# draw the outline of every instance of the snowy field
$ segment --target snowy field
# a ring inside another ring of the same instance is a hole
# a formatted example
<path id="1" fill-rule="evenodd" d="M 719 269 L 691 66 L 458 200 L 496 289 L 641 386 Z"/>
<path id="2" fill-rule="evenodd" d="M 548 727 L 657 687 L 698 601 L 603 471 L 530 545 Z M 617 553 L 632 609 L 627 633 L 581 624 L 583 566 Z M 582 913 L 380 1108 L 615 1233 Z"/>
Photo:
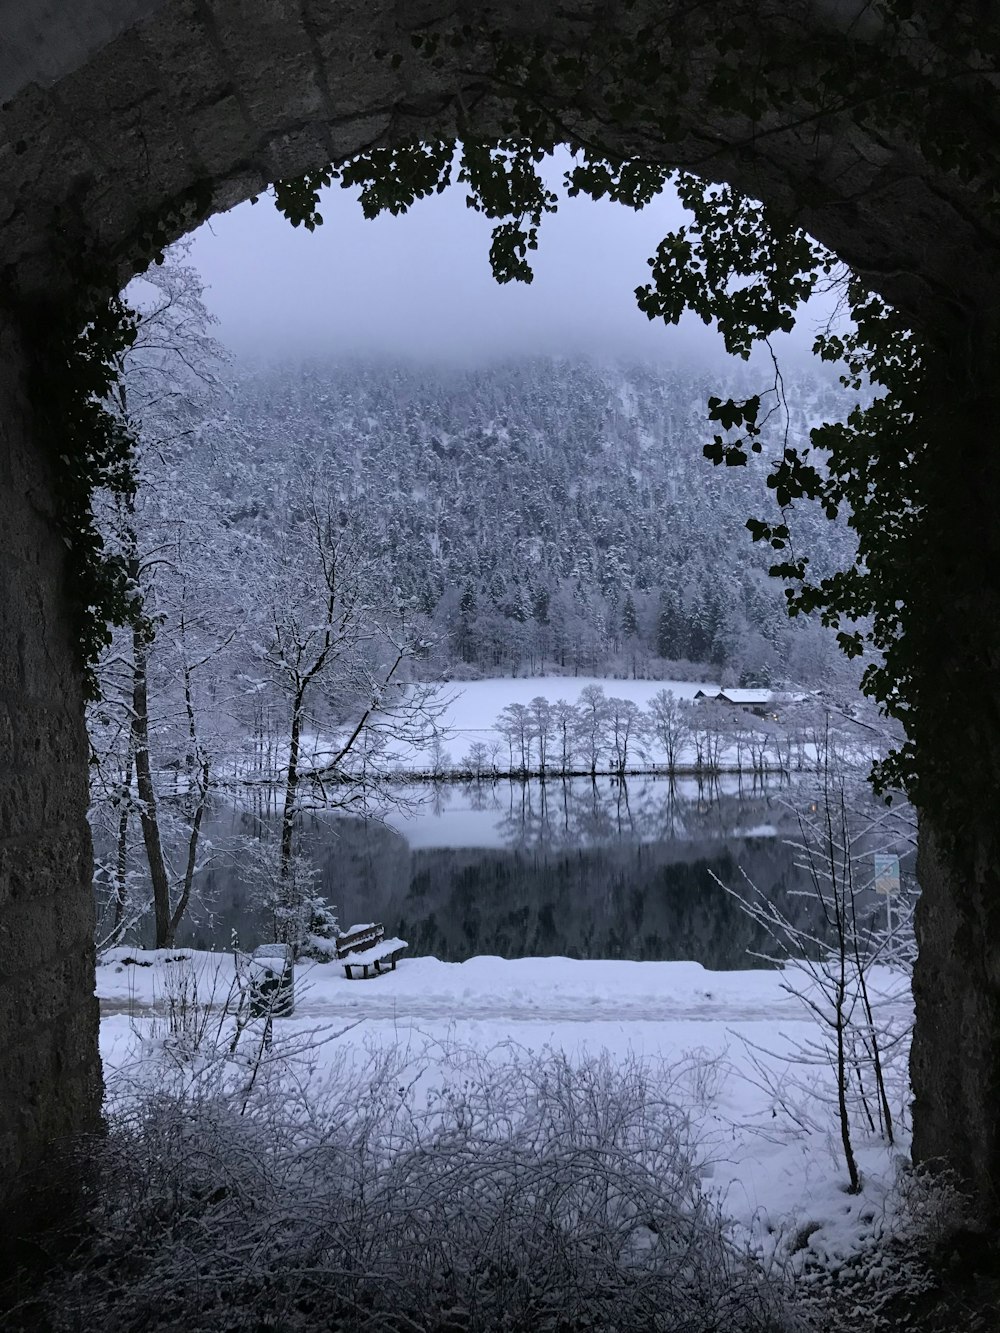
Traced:
<path id="1" fill-rule="evenodd" d="M 455 733 L 457 746 L 467 736 L 470 741 L 483 738 L 483 733 L 494 735 L 493 723 L 502 710 L 510 704 L 527 705 L 539 695 L 553 704 L 559 698 L 578 706 L 581 692 L 588 686 L 599 686 L 607 696 L 629 699 L 645 709 L 660 690 L 668 690 L 679 699 L 692 699 L 699 689 L 715 692 L 720 688 L 718 683 L 663 680 L 659 681 L 584 677 L 543 676 L 522 678 L 503 677 L 443 686 L 442 694 L 452 696 L 443 718 L 444 726 Z"/>
<path id="2" fill-rule="evenodd" d="M 653 1068 L 656 1081 L 690 1118 L 703 1182 L 720 1198 L 739 1235 L 763 1255 L 813 1257 L 832 1267 L 873 1243 L 889 1222 L 897 1164 L 907 1150 L 905 1129 L 892 1149 L 874 1134 L 855 1133 L 863 1184 L 861 1194 L 849 1196 L 832 1101 L 834 1079 L 823 1061 L 802 1065 L 802 1049 L 815 1051 L 825 1035 L 800 999 L 788 993 L 782 971 L 710 972 L 693 963 L 478 958 L 462 963 L 403 958 L 396 971 L 371 980 L 348 982 L 338 964 L 307 964 L 297 969 L 295 1015 L 274 1022 L 274 1043 L 267 1059 L 281 1077 L 316 1085 L 387 1058 L 404 1093 L 418 1101 L 461 1086 L 491 1063 L 530 1060 L 533 1054 L 561 1050 L 574 1062 L 601 1054 L 623 1066 L 635 1058 Z M 108 1083 L 118 1097 L 132 1079 L 142 1081 L 169 1049 L 167 1010 L 182 996 L 195 1011 L 222 1007 L 235 974 L 231 955 L 182 952 L 156 955 L 118 949 L 96 971 L 102 1011 L 101 1044 Z M 905 1033 L 911 1017 L 908 984 L 897 972 L 873 969 L 879 1021 Z M 905 1038 L 892 1050 L 890 1088 L 897 1122 L 906 1127 Z M 150 966 L 126 965 L 125 958 L 138 956 Z"/>
<path id="3" fill-rule="evenodd" d="M 447 702 L 440 723 L 445 736 L 444 745 L 447 756 L 440 760 L 441 767 L 457 769 L 472 745 L 478 742 L 497 747 L 499 765 L 507 767 L 508 743 L 495 724 L 504 708 L 513 704 L 527 705 L 538 696 L 553 704 L 561 700 L 578 707 L 581 693 L 588 686 L 599 686 L 607 696 L 630 700 L 645 709 L 660 690 L 669 690 L 677 699 L 693 699 L 699 689 L 717 691 L 718 684 L 684 681 L 621 680 L 590 677 L 543 676 L 522 678 L 494 678 L 440 687 L 439 697 Z M 433 767 L 433 749 L 401 754 L 401 762 L 412 769 Z M 647 748 L 651 762 L 662 761 L 663 757 L 655 745 Z"/>
<path id="4" fill-rule="evenodd" d="M 627 700 L 646 712 L 655 695 L 667 690 L 679 701 L 691 701 L 700 689 L 713 696 L 720 688 L 717 683 L 668 680 L 637 680 L 588 677 L 539 676 L 519 678 L 504 677 L 432 686 L 414 715 L 408 716 L 397 700 L 384 716 L 378 714 L 351 754 L 367 771 L 398 777 L 467 778 L 474 769 L 482 773 L 518 771 L 523 757 L 517 724 L 507 720 L 515 735 L 503 733 L 501 713 L 512 704 L 526 708 L 538 697 L 552 705 L 564 702 L 579 710 L 582 726 L 574 746 L 572 764 L 577 772 L 589 772 L 587 728 L 580 696 L 589 685 L 601 688 L 606 700 Z M 763 722 L 738 708 L 723 708 L 699 729 L 717 736 L 708 766 L 724 771 L 751 770 L 754 759 L 745 739 L 736 740 L 728 724 L 758 724 L 758 745 L 764 768 L 777 768 L 790 761 L 781 723 Z M 275 780 L 287 764 L 288 744 L 283 736 L 275 732 L 265 741 L 247 738 L 241 755 L 224 766 L 226 776 L 236 781 Z M 661 740 L 633 725 L 628 741 L 627 773 L 638 774 L 664 769 L 669 758 Z M 879 738 L 869 729 L 852 731 L 835 727 L 831 737 L 840 761 L 866 767 L 881 754 Z M 350 731 L 331 735 L 304 729 L 300 737 L 300 760 L 304 774 L 310 766 L 322 770 L 339 756 Z M 810 727 L 794 726 L 796 766 L 813 766 L 816 758 L 816 738 L 826 725 L 818 712 Z M 598 726 L 598 772 L 615 772 L 614 726 L 607 715 Z M 697 745 L 684 738 L 675 752 L 676 772 L 697 771 Z M 534 723 L 526 719 L 525 738 L 532 771 L 538 767 L 538 746 Z M 561 751 L 557 725 L 549 734 L 547 769 L 556 771 Z M 784 736 L 786 758 L 780 761 L 776 741 Z M 481 746 L 477 762 L 470 751 Z"/>
<path id="5" fill-rule="evenodd" d="M 658 692 L 668 690 L 678 699 L 692 700 L 699 689 L 717 693 L 718 683 L 665 680 L 656 681 L 583 677 L 543 676 L 518 678 L 502 677 L 439 686 L 429 702 L 435 712 L 440 742 L 422 744 L 390 739 L 384 758 L 387 768 L 418 773 L 459 771 L 472 744 L 484 744 L 502 770 L 509 766 L 509 743 L 496 725 L 503 710 L 514 703 L 526 706 L 538 696 L 553 704 L 561 700 L 578 707 L 582 691 L 589 686 L 599 686 L 607 697 L 630 700 L 645 710 Z M 337 753 L 343 740 L 305 731 L 300 738 L 301 754 L 305 760 L 321 768 Z M 646 741 L 633 751 L 637 768 L 664 762 L 666 756 L 655 741 Z M 287 760 L 287 749 L 280 741 L 271 752 L 271 761 L 279 766 Z M 726 751 L 723 762 L 730 763 L 735 758 Z M 694 762 L 693 749 L 684 762 Z"/>

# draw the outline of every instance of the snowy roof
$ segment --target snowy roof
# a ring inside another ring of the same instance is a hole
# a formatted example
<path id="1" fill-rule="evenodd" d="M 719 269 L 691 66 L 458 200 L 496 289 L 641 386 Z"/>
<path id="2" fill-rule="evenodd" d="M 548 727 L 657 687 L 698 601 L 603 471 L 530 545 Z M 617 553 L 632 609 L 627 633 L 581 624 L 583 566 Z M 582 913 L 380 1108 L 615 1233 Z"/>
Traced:
<path id="1" fill-rule="evenodd" d="M 766 704 L 772 702 L 773 696 L 772 691 L 765 689 L 734 688 L 721 690 L 718 696 L 719 701 L 737 704 Z"/>

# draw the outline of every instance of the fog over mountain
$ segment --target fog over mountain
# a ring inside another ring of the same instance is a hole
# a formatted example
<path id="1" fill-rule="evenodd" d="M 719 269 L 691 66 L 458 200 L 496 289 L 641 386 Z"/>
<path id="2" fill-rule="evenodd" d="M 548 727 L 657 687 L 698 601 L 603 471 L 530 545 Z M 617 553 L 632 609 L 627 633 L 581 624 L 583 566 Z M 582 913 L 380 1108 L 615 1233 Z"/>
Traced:
<path id="1" fill-rule="evenodd" d="M 509 355 L 594 353 L 652 360 L 664 364 L 719 362 L 727 360 L 720 337 L 690 315 L 676 329 L 649 322 L 636 306 L 633 289 L 649 280 L 648 260 L 666 233 L 683 224 L 685 214 L 671 190 L 637 213 L 611 202 L 565 197 L 560 178 L 569 156 L 562 153 L 551 164 L 546 180 L 561 197 L 558 213 L 544 217 L 537 252 L 530 258 L 536 275 L 532 284 L 497 285 L 489 268 L 490 221 L 466 207 L 464 190 L 458 186 L 416 203 L 406 215 L 366 220 L 353 193 L 338 187 L 323 191 L 320 208 L 325 223 L 312 233 L 290 227 L 267 196 L 213 219 L 195 233 L 190 257 L 208 284 L 207 302 L 220 321 L 221 339 L 243 355 L 380 355 L 478 365 Z M 807 355 L 815 327 L 830 314 L 830 301 L 819 297 L 803 309 L 798 333 L 775 341 L 783 360 L 800 364 Z"/>

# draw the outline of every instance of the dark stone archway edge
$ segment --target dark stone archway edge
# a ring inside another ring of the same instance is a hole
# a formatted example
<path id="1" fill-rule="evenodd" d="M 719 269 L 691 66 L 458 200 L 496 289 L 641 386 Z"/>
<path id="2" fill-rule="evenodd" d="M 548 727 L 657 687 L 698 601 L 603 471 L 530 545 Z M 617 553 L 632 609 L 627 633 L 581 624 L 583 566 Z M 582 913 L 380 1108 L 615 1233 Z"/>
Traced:
<path id="1" fill-rule="evenodd" d="M 492 86 L 484 54 L 444 52 L 445 65 L 437 70 L 411 49 L 407 35 L 437 18 L 467 17 L 475 30 L 543 33 L 550 44 L 587 49 L 618 8 L 588 0 L 572 7 L 572 23 L 555 18 L 565 7 L 552 4 L 398 4 L 372 0 L 81 0 L 78 10 L 100 12 L 112 32 L 133 12 L 146 13 L 91 54 L 79 43 L 80 66 L 51 82 L 44 68 L 3 105 L 0 135 L 0 269 L 19 292 L 52 292 L 51 227 L 58 209 L 102 252 L 117 252 L 135 232 L 138 219 L 155 215 L 199 182 L 211 182 L 214 212 L 227 209 L 280 179 L 363 150 L 435 134 L 457 138 L 461 121 L 486 139 L 499 134 L 507 105 Z M 947 172 L 931 170 L 901 128 L 868 135 L 842 117 L 817 124 L 806 102 L 798 129 L 751 123 L 712 110 L 703 88 L 719 16 L 732 17 L 734 4 L 710 0 L 698 7 L 706 44 L 690 58 L 691 89 L 681 115 L 682 135 L 668 143 L 640 123 L 599 135 L 611 147 L 691 169 L 787 207 L 809 231 L 869 278 L 871 285 L 914 318 L 946 301 L 970 311 L 981 304 L 984 261 L 1000 239 L 996 218 L 987 225 L 975 193 Z M 854 25 L 857 0 L 744 0 L 747 26 L 761 49 Z M 550 103 L 583 135 L 595 127 L 554 87 Z M 663 14 L 664 5 L 639 2 L 628 15 Z M 404 54 L 399 69 L 372 52 L 398 49 Z M 804 59 L 800 83 L 808 88 L 812 71 Z M 975 86 L 961 91 L 975 113 Z M 72 60 L 70 38 L 61 63 Z"/>
<path id="2" fill-rule="evenodd" d="M 25 79 L 4 68 L 10 95 L 0 114 L 0 467 L 4 499 L 0 576 L 0 741 L 0 1191 L 51 1141 L 93 1123 L 98 1115 L 97 1009 L 92 997 L 85 738 L 63 584 L 63 552 L 51 525 L 51 483 L 34 434 L 26 394 L 26 334 L 69 281 L 55 257 L 69 245 L 114 262 L 123 282 L 140 261 L 135 236 L 141 218 L 162 214 L 198 184 L 209 186 L 213 211 L 226 209 L 280 179 L 379 145 L 467 130 L 487 139 L 500 132 L 505 106 L 482 53 L 450 54 L 434 69 L 410 49 L 408 30 L 465 13 L 476 30 L 542 31 L 550 44 L 590 49 L 621 11 L 583 0 L 571 9 L 529 0 L 493 5 L 442 5 L 423 0 L 77 0 L 75 24 L 58 26 L 41 6 L 35 34 L 20 24 Z M 676 139 L 666 143 L 640 121 L 601 135 L 608 148 L 694 169 L 785 208 L 954 356 L 946 393 L 972 397 L 971 385 L 996 378 L 1000 224 L 983 210 L 977 190 L 929 164 L 904 125 L 876 134 L 834 118 L 789 129 L 720 116 L 707 102 L 705 86 L 717 20 L 733 15 L 732 0 L 708 0 L 695 10 L 705 40 L 689 49 L 690 79 Z M 987 1182 L 1000 1179 L 1000 1138 L 987 1105 L 1000 1105 L 1000 903 L 989 858 L 980 858 L 971 881 L 957 887 L 924 843 L 927 895 L 917 993 L 918 1149 L 927 1158 L 959 1146 L 960 1167 Z M 965 545 L 950 552 L 957 586 L 974 570 L 987 590 L 1000 578 L 994 537 L 997 463 L 975 438 L 995 404 L 982 394 L 958 419 L 961 435 L 948 511 Z M 852 24 L 868 8 L 852 0 L 745 0 L 750 45 L 786 48 Z M 973 644 L 953 678 L 942 665 L 942 707 L 949 679 L 967 679 L 975 653 L 985 700 L 999 699 L 1000 652 Z M 978 757 L 984 772 L 984 809 L 996 793 L 1000 731 L 996 704 L 987 702 Z M 956 92 L 971 119 L 985 114 L 987 75 L 972 74 Z M 576 133 L 588 133 L 588 118 L 556 85 L 550 101 Z M 993 5 L 958 4 L 951 13 L 994 23 Z M 955 637 L 944 613 L 938 631 L 945 658 Z M 809 87 L 813 72 L 803 53 L 795 86 Z M 398 48 L 404 57 L 397 69 L 373 52 Z M 630 13 L 663 15 L 665 4 L 641 2 Z"/>

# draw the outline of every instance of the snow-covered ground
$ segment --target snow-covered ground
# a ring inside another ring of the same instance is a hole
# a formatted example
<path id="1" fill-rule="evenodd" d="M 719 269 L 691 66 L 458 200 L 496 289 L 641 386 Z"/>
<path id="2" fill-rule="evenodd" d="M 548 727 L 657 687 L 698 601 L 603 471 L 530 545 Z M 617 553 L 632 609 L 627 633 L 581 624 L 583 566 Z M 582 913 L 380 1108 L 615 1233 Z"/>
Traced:
<path id="1" fill-rule="evenodd" d="M 508 767 L 509 745 L 496 725 L 502 711 L 510 704 L 528 704 L 538 696 L 554 703 L 562 699 L 576 707 L 584 688 L 593 684 L 603 689 L 606 696 L 631 700 L 645 709 L 659 690 L 669 690 L 679 699 L 691 699 L 699 689 L 718 691 L 718 684 L 680 681 L 621 680 L 590 677 L 541 676 L 521 678 L 501 677 L 438 686 L 431 697 L 429 705 L 434 711 L 439 741 L 419 744 L 397 739 L 390 740 L 379 764 L 390 769 L 423 773 L 459 770 L 471 746 L 478 742 L 496 750 L 496 763 L 502 768 Z M 329 762 L 341 749 L 344 737 L 322 735 L 305 730 L 300 737 L 300 752 L 304 762 L 320 767 Z M 278 737 L 265 762 L 279 769 L 287 760 L 287 742 Z M 655 744 L 646 747 L 648 754 L 646 760 L 636 755 L 637 768 L 664 758 Z M 250 752 L 233 769 L 233 776 L 245 775 Z M 261 756 L 254 753 L 254 761 L 260 762 Z"/>
<path id="2" fill-rule="evenodd" d="M 719 688 L 718 683 L 663 680 L 640 680 L 587 677 L 541 676 L 521 678 L 502 677 L 442 686 L 442 694 L 451 698 L 443 718 L 444 725 L 459 736 L 480 740 L 482 731 L 493 735 L 493 723 L 504 708 L 512 704 L 528 705 L 533 699 L 540 696 L 553 703 L 560 698 L 578 706 L 581 692 L 588 686 L 599 686 L 608 697 L 628 699 L 645 708 L 660 690 L 669 690 L 679 699 L 692 699 L 699 689 L 715 693 Z"/>
<path id="3" fill-rule="evenodd" d="M 527 1058 L 530 1052 L 559 1049 L 574 1059 L 605 1051 L 617 1062 L 636 1057 L 662 1068 L 672 1096 L 686 1105 L 699 1138 L 706 1184 L 718 1193 L 735 1224 L 762 1252 L 799 1250 L 833 1264 L 870 1243 L 882 1226 L 905 1136 L 891 1150 L 876 1135 L 855 1135 L 865 1188 L 851 1197 L 831 1105 L 832 1075 L 821 1063 L 803 1067 L 794 1053 L 822 1037 L 801 1001 L 787 992 L 781 971 L 709 972 L 696 963 L 477 958 L 458 964 L 403 958 L 396 971 L 368 981 L 346 981 L 338 964 L 308 964 L 297 969 L 295 1015 L 274 1022 L 276 1054 L 286 1045 L 310 1048 L 309 1077 L 320 1078 L 344 1056 L 355 1062 L 392 1049 L 411 1088 L 461 1084 L 470 1058 Z M 126 964 L 136 951 L 119 950 L 97 969 L 97 990 L 102 1006 L 102 1051 L 107 1073 L 124 1072 L 148 1059 L 164 1029 L 163 1009 L 186 974 L 188 997 L 196 980 L 200 1004 L 224 1002 L 235 972 L 231 955 L 187 953 L 185 963 L 166 961 L 177 954 L 140 955 L 150 966 Z M 876 968 L 873 979 L 884 1019 L 905 1028 L 911 1003 L 904 978 Z M 905 1125 L 905 1041 L 893 1051 L 893 1111 Z M 796 1090 L 800 1082 L 812 1085 L 811 1093 Z"/>
<path id="4" fill-rule="evenodd" d="M 699 688 L 715 692 L 719 685 L 703 682 L 660 681 L 553 676 L 519 678 L 502 677 L 442 686 L 438 696 L 447 703 L 440 719 L 445 754 L 437 759 L 437 766 L 446 769 L 457 769 L 472 745 L 478 742 L 497 750 L 497 764 L 502 768 L 508 767 L 509 753 L 507 741 L 495 725 L 503 709 L 513 704 L 527 705 L 538 696 L 553 704 L 561 700 L 579 707 L 581 693 L 588 686 L 599 686 L 607 696 L 630 700 L 645 709 L 660 690 L 669 690 L 679 699 L 693 699 Z M 432 746 L 423 751 L 401 752 L 401 762 L 407 767 L 429 769 L 436 765 Z M 649 749 L 648 760 L 655 762 L 663 758 L 655 745 Z M 640 766 L 644 761 L 636 754 Z"/>

